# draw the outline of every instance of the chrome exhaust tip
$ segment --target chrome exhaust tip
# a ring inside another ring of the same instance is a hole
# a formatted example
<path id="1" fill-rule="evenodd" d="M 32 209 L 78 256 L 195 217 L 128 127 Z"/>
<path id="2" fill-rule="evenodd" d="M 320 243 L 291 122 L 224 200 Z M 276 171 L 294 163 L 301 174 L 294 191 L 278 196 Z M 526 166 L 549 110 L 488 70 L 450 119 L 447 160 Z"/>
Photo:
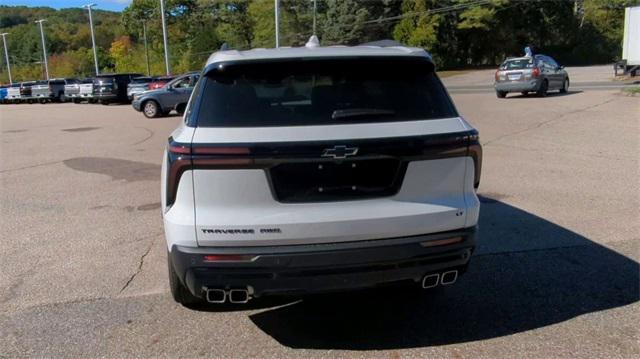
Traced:
<path id="1" fill-rule="evenodd" d="M 422 280 L 422 288 L 425 289 L 436 287 L 439 283 L 440 279 L 440 275 L 439 273 L 435 273 L 433 274 L 429 274 L 424 276 Z"/>
<path id="2" fill-rule="evenodd" d="M 207 302 L 212 303 L 220 304 L 225 302 L 227 298 L 227 293 L 225 290 L 221 289 L 213 289 L 205 288 L 206 294 L 206 298 Z"/>
<path id="3" fill-rule="evenodd" d="M 448 271 L 443 273 L 441 277 L 441 284 L 443 285 L 447 285 L 454 284 L 457 280 L 458 274 L 458 270 L 451 270 L 453 271 Z"/>
<path id="4" fill-rule="evenodd" d="M 229 300 L 231 303 L 238 304 L 242 304 L 247 303 L 250 299 L 249 291 L 246 289 L 232 289 L 228 291 L 229 296 Z"/>

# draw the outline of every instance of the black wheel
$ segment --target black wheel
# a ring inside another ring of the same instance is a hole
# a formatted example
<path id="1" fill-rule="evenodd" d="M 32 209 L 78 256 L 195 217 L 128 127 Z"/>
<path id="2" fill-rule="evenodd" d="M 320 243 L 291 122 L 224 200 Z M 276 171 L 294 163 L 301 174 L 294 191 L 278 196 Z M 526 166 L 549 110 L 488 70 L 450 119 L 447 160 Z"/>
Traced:
<path id="1" fill-rule="evenodd" d="M 109 105 L 110 103 L 111 102 L 104 100 L 99 101 L 100 104 L 105 105 Z"/>
<path id="2" fill-rule="evenodd" d="M 569 78 L 566 78 L 563 83 L 563 87 L 558 91 L 561 93 L 567 93 L 569 88 Z"/>
<path id="3" fill-rule="evenodd" d="M 546 80 L 544 80 L 540 86 L 536 93 L 538 97 L 545 97 L 547 96 L 548 86 L 548 81 Z"/>
<path id="4" fill-rule="evenodd" d="M 198 304 L 203 302 L 203 300 L 191 294 L 191 293 L 182 283 L 180 279 L 175 271 L 169 252 L 167 252 L 167 257 L 169 280 L 171 294 L 174 300 L 179 303 L 185 305 L 191 305 Z"/>
<path id="5" fill-rule="evenodd" d="M 82 101 L 80 99 L 74 98 L 73 101 L 74 104 L 78 104 Z"/>
<path id="6" fill-rule="evenodd" d="M 182 116 L 184 113 L 186 108 L 186 104 L 178 104 L 175 109 L 176 109 L 177 114 Z"/>
<path id="7" fill-rule="evenodd" d="M 142 104 L 142 111 L 146 118 L 152 118 L 159 117 L 162 113 L 161 109 L 159 107 L 158 103 L 152 100 L 148 100 Z"/>
<path id="8" fill-rule="evenodd" d="M 507 96 L 507 92 L 505 91 L 496 91 L 496 96 L 499 98 L 505 98 Z"/>
<path id="9" fill-rule="evenodd" d="M 523 91 L 521 92 L 522 96 L 527 96 L 528 95 L 528 91 Z"/>

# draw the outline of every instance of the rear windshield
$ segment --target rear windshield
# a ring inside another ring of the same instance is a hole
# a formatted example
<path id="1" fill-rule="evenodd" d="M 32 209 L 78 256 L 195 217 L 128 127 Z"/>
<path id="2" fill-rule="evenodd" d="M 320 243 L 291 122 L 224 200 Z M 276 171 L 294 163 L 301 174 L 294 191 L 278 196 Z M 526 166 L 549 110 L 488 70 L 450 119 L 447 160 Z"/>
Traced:
<path id="1" fill-rule="evenodd" d="M 219 67 L 204 78 L 199 91 L 201 99 L 197 115 L 197 127 L 247 127 L 317 125 L 416 120 L 452 117 L 457 115 L 454 108 L 441 83 L 433 71 L 433 65 L 423 59 L 351 59 L 347 60 L 314 60 L 249 64 L 238 64 Z"/>
<path id="2" fill-rule="evenodd" d="M 109 84 L 114 82 L 114 78 L 112 77 L 99 77 L 94 79 L 94 83 L 96 83 Z"/>
<path id="3" fill-rule="evenodd" d="M 149 77 L 137 77 L 139 78 L 134 78 L 131 82 L 134 84 L 145 84 L 150 82 L 153 80 Z"/>
<path id="4" fill-rule="evenodd" d="M 508 60 L 503 63 L 500 68 L 504 70 L 512 70 L 525 69 L 534 67 L 534 61 L 531 57 L 527 59 L 522 59 Z"/>

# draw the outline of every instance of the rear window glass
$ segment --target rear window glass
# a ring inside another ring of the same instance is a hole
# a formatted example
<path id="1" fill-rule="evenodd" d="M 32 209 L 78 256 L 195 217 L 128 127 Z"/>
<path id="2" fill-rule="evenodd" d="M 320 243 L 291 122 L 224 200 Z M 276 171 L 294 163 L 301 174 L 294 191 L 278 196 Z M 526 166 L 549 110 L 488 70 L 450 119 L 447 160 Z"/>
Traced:
<path id="1" fill-rule="evenodd" d="M 501 65 L 501 69 L 506 70 L 510 70 L 525 69 L 534 67 L 534 60 L 531 58 L 527 59 L 522 59 L 510 60 L 506 61 Z"/>
<path id="2" fill-rule="evenodd" d="M 149 77 L 140 77 L 138 78 L 134 78 L 132 81 L 133 84 L 145 84 L 150 82 L 153 80 Z"/>
<path id="3" fill-rule="evenodd" d="M 216 69 L 206 76 L 200 94 L 201 98 L 195 125 L 203 127 L 247 127 L 317 125 L 416 120 L 452 117 L 457 115 L 454 108 L 441 83 L 433 71 L 433 66 L 424 59 L 351 59 L 347 60 L 312 60 L 264 63 L 223 65 L 223 70 Z"/>
<path id="4" fill-rule="evenodd" d="M 96 83 L 112 83 L 114 82 L 114 78 L 112 77 L 98 77 L 100 78 L 95 78 L 94 81 Z"/>

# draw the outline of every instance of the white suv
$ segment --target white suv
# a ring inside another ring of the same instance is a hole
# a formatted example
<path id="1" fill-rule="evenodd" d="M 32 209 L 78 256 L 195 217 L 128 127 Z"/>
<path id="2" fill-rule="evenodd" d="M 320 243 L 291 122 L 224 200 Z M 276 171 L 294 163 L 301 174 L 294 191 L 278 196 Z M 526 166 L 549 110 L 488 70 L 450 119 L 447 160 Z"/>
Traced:
<path id="1" fill-rule="evenodd" d="M 482 154 L 477 131 L 459 115 L 435 71 L 430 54 L 419 48 L 363 46 L 347 47 L 301 47 L 216 52 L 209 59 L 191 97 L 182 124 L 171 135 L 164 158 L 162 176 L 162 207 L 168 251 L 169 280 L 172 293 L 177 302 L 244 303 L 255 297 L 271 294 L 293 294 L 369 287 L 395 282 L 415 282 L 426 288 L 453 283 L 466 268 L 473 251 L 480 204 L 475 192 L 479 182 Z"/>

